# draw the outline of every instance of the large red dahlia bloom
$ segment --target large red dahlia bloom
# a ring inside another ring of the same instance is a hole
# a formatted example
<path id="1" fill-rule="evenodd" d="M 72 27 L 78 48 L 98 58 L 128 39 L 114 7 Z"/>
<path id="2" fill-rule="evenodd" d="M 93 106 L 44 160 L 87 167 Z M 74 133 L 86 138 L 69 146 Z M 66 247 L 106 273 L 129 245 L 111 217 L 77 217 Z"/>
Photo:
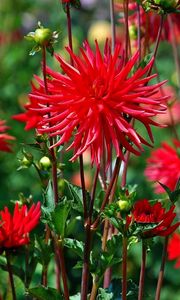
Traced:
<path id="1" fill-rule="evenodd" d="M 167 248 L 168 254 L 168 259 L 170 260 L 172 260 L 176 259 L 177 260 L 175 266 L 175 268 L 180 268 L 180 234 L 176 232 L 177 233 L 174 233 L 169 241 L 168 246 L 168 250 Z"/>
<path id="2" fill-rule="evenodd" d="M 180 177 L 180 158 L 178 152 L 180 148 L 180 142 L 179 142 L 175 140 L 174 143 L 174 147 L 168 145 L 166 142 L 162 143 L 162 144 L 161 148 L 155 149 L 157 150 L 152 151 L 151 156 L 147 161 L 147 166 L 145 172 L 145 174 L 150 181 L 157 181 L 165 185 L 171 189 L 172 191 L 175 189 L 177 182 Z M 157 193 L 161 193 L 165 192 L 163 188 L 158 184 L 155 184 L 155 190 Z"/>
<path id="3" fill-rule="evenodd" d="M 132 213 L 131 220 L 142 225 L 152 225 L 153 229 L 144 229 L 142 235 L 144 238 L 148 238 L 156 236 L 166 236 L 170 234 L 178 227 L 180 223 L 175 223 L 177 224 L 172 225 L 172 223 L 176 215 L 175 211 L 174 213 L 175 206 L 173 204 L 171 207 L 167 212 L 165 210 L 160 202 L 156 202 L 155 204 L 151 205 L 149 201 L 145 199 L 146 200 L 140 200 L 136 202 L 132 211 Z M 155 228 L 153 225 L 156 225 Z"/>
<path id="4" fill-rule="evenodd" d="M 6 133 L 5 132 L 5 131 L 10 128 L 9 127 L 5 125 L 5 121 L 4 120 L 0 120 L 0 151 L 9 152 L 11 151 L 11 148 L 8 142 L 8 141 L 16 139 L 14 137 Z"/>
<path id="5" fill-rule="evenodd" d="M 38 204 L 33 204 L 29 210 L 29 212 L 26 205 L 23 205 L 20 209 L 18 203 L 16 203 L 13 214 L 12 216 L 7 207 L 4 208 L 4 211 L 0 211 L 0 248 L 2 249 L 18 247 L 29 243 L 29 235 L 30 231 L 35 228 L 39 221 L 41 213 L 40 206 L 40 202 L 36 203 Z"/>
<path id="6" fill-rule="evenodd" d="M 108 42 L 105 44 L 104 55 L 101 54 L 97 41 L 95 51 L 92 50 L 87 42 L 84 42 L 84 49 L 81 49 L 81 57 L 74 54 L 68 47 L 67 49 L 73 61 L 73 66 L 66 62 L 61 56 L 57 55 L 56 56 L 64 75 L 47 68 L 48 80 L 47 78 L 49 94 L 44 93 L 44 82 L 36 75 L 36 79 L 40 87 L 33 86 L 33 92 L 29 95 L 30 103 L 27 110 L 42 116 L 42 120 L 38 122 L 36 127 L 40 133 L 46 133 L 60 138 L 55 145 L 60 145 L 68 142 L 73 135 L 73 141 L 68 150 L 73 148 L 74 152 L 73 161 L 89 147 L 91 151 L 91 157 L 92 163 L 100 164 L 103 153 L 107 153 L 107 163 L 110 161 L 111 145 L 113 145 L 117 156 L 123 158 L 123 148 L 137 155 L 143 150 L 141 144 L 148 144 L 142 136 L 132 126 L 130 120 L 133 118 L 141 122 L 146 128 L 151 140 L 153 140 L 150 125 L 159 125 L 150 118 L 164 111 L 165 107 L 162 103 L 163 98 L 155 95 L 159 87 L 163 83 L 147 86 L 148 82 L 157 75 L 146 76 L 153 63 L 153 58 L 145 67 L 140 67 L 135 70 L 135 65 L 138 61 L 139 56 L 137 52 L 124 66 L 124 61 L 121 55 L 120 46 L 116 46 L 114 54 L 112 56 Z"/>

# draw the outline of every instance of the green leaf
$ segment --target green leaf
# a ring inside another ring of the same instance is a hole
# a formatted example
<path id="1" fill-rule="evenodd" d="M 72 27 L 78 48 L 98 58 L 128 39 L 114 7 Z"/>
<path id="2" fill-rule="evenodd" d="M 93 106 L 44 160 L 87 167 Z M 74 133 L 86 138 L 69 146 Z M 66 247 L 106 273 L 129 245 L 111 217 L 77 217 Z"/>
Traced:
<path id="1" fill-rule="evenodd" d="M 174 191 L 172 191 L 165 185 L 160 182 L 158 182 L 166 192 L 167 193 L 169 198 L 172 203 L 173 203 L 177 202 L 180 198 L 180 179 L 179 179 L 176 185 L 176 187 Z"/>
<path id="2" fill-rule="evenodd" d="M 100 300 L 108 300 L 115 299 L 113 297 L 113 293 L 110 292 L 110 293 L 106 290 L 108 289 L 99 288 L 97 298 L 95 299 Z"/>
<path id="3" fill-rule="evenodd" d="M 30 56 L 34 56 L 35 54 L 41 50 L 41 47 L 37 45 L 35 45 L 31 50 L 29 53 Z"/>
<path id="4" fill-rule="evenodd" d="M 77 295 L 70 296 L 70 300 L 80 300 L 81 296 L 80 293 L 75 294 Z"/>
<path id="5" fill-rule="evenodd" d="M 53 222 L 56 233 L 62 237 L 60 238 L 64 238 L 65 232 L 66 223 L 71 207 L 71 202 L 64 199 L 64 201 L 62 201 L 59 203 L 57 205 L 54 211 L 54 212 L 51 213 L 52 218 L 52 222 Z"/>
<path id="6" fill-rule="evenodd" d="M 29 289 L 28 290 L 28 294 L 31 296 L 36 297 L 37 300 L 47 300 L 51 299 L 56 300 L 63 300 L 63 297 L 56 289 L 48 287 L 40 286 L 36 287 L 33 288 Z"/>
<path id="7" fill-rule="evenodd" d="M 24 283 L 25 275 L 24 271 L 23 269 L 12 264 L 11 263 L 12 273 L 15 275 L 20 278 L 23 283 Z M 5 260 L 2 256 L 0 259 L 0 268 L 4 271 L 8 272 L 7 266 L 6 259 Z"/>
<path id="8" fill-rule="evenodd" d="M 36 247 L 35 249 L 38 261 L 44 266 L 47 266 L 49 264 L 51 257 L 53 254 L 53 249 L 51 245 L 45 243 L 44 241 L 45 240 L 37 236 L 36 237 Z"/>
<path id="9" fill-rule="evenodd" d="M 26 286 L 29 286 L 31 282 L 33 276 L 35 272 L 35 271 L 38 261 L 37 257 L 32 257 L 30 261 L 28 263 L 28 272 L 26 274 Z"/>
<path id="10" fill-rule="evenodd" d="M 65 238 L 64 241 L 64 246 L 70 249 L 75 253 L 81 258 L 83 259 L 84 245 L 85 244 L 81 241 L 80 241 L 73 239 L 69 238 Z"/>
<path id="11" fill-rule="evenodd" d="M 146 55 L 140 63 L 138 67 L 139 69 L 139 67 L 144 68 L 145 68 L 148 63 L 149 63 L 153 56 L 153 55 L 154 54 L 150 53 Z"/>
<path id="12" fill-rule="evenodd" d="M 42 213 L 42 222 L 47 223 L 49 219 L 50 221 L 51 219 L 51 213 L 54 211 L 55 207 L 54 196 L 52 184 L 51 180 L 50 179 L 47 188 L 43 190 L 43 194 L 45 201 L 44 205 L 41 206 Z"/>

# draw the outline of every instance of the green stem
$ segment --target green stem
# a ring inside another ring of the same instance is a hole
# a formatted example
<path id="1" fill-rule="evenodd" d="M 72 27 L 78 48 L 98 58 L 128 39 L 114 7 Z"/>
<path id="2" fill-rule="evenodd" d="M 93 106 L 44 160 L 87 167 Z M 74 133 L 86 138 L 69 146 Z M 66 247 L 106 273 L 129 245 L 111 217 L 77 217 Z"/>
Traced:
<path id="1" fill-rule="evenodd" d="M 124 236 L 123 239 L 123 246 L 122 263 L 122 300 L 126 300 L 127 298 L 127 237 Z"/>
<path id="2" fill-rule="evenodd" d="M 163 250 L 161 264 L 160 271 L 159 273 L 157 286 L 156 291 L 155 300 L 160 300 L 160 297 L 162 286 L 164 275 L 165 266 L 167 255 L 167 249 L 169 237 L 167 236 L 166 236 L 164 241 L 164 245 Z"/>
<path id="3" fill-rule="evenodd" d="M 7 267 L 9 275 L 10 282 L 12 293 L 13 300 L 14 300 L 18 299 L 16 298 L 16 294 L 14 282 L 12 270 L 11 266 L 9 253 L 7 249 L 5 252 L 6 255 Z"/>
<path id="4" fill-rule="evenodd" d="M 142 253 L 141 264 L 141 268 L 139 282 L 139 287 L 138 300 L 142 300 L 143 298 L 144 283 L 145 275 L 146 258 L 146 246 L 143 240 L 142 241 Z"/>

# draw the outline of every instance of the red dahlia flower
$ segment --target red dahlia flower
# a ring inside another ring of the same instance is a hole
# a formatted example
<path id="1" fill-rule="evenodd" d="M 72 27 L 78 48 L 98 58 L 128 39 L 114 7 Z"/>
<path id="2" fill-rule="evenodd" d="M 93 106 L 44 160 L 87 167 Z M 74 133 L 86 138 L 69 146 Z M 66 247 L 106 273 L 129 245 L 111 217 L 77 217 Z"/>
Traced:
<path id="1" fill-rule="evenodd" d="M 171 207 L 167 212 L 165 210 L 160 202 L 157 202 L 153 205 L 150 204 L 148 200 L 144 199 L 146 200 L 141 200 L 136 202 L 132 211 L 132 215 L 131 218 L 133 221 L 142 225 L 157 225 L 152 229 L 144 229 L 142 235 L 144 238 L 148 238 L 156 236 L 166 236 L 170 234 L 178 227 L 180 223 L 177 223 L 173 225 L 171 225 L 176 215 L 175 211 L 174 213 L 175 206 L 173 204 Z"/>
<path id="2" fill-rule="evenodd" d="M 8 141 L 16 139 L 14 137 L 6 133 L 5 132 L 5 131 L 10 128 L 9 127 L 5 125 L 5 121 L 4 120 L 0 120 L 0 151 L 9 152 L 11 151 L 10 144 L 9 146 Z"/>
<path id="3" fill-rule="evenodd" d="M 169 241 L 168 246 L 168 250 L 167 248 L 168 254 L 168 259 L 171 260 L 177 259 L 175 266 L 175 268 L 180 268 L 180 234 L 178 233 L 174 233 Z"/>
<path id="4" fill-rule="evenodd" d="M 0 211 L 0 248 L 2 249 L 18 247 L 29 243 L 30 239 L 29 240 L 29 235 L 30 231 L 35 228 L 39 221 L 41 212 L 40 209 L 40 202 L 36 203 L 38 204 L 33 204 L 29 210 L 29 212 L 26 205 L 23 205 L 20 209 L 18 203 L 15 204 L 13 215 L 12 216 L 7 207 L 4 208 L 4 211 Z"/>
<path id="5" fill-rule="evenodd" d="M 74 148 L 74 155 L 72 161 L 89 148 L 91 152 L 91 157 L 92 163 L 100 164 L 103 153 L 107 153 L 107 164 L 110 160 L 111 144 L 113 145 L 117 156 L 123 158 L 123 148 L 137 155 L 139 155 L 143 149 L 141 144 L 148 144 L 145 140 L 132 126 L 130 120 L 133 118 L 141 122 L 146 128 L 150 138 L 153 141 L 150 125 L 159 125 L 150 118 L 165 110 L 165 106 L 161 103 L 164 97 L 156 97 L 156 92 L 163 83 L 154 84 L 147 87 L 147 83 L 157 75 L 146 76 L 153 63 L 153 58 L 145 67 L 140 67 L 132 74 L 140 55 L 137 52 L 124 66 L 124 61 L 121 55 L 119 44 L 116 46 L 114 54 L 112 56 L 108 42 L 105 44 L 104 55 L 101 54 L 97 41 L 95 51 L 92 50 L 87 42 L 84 42 L 84 49 L 81 49 L 81 57 L 74 54 L 68 47 L 67 49 L 73 61 L 73 67 L 68 63 L 59 55 L 55 55 L 60 65 L 64 75 L 47 68 L 48 80 L 47 78 L 49 94 L 44 93 L 44 82 L 36 75 L 36 79 L 40 86 L 38 89 L 35 85 L 32 92 L 29 96 L 30 102 L 28 106 L 28 112 L 41 115 L 42 119 L 36 126 L 40 133 L 46 133 L 60 138 L 54 146 L 62 145 L 73 137 L 73 142 L 66 150 Z"/>
<path id="6" fill-rule="evenodd" d="M 174 143 L 175 148 L 168 145 L 168 144 L 164 142 L 161 147 L 153 151 L 152 150 L 151 156 L 147 161 L 147 166 L 145 172 L 145 174 L 150 181 L 158 181 L 167 186 L 172 191 L 175 189 L 177 182 L 180 177 L 180 158 L 178 152 L 180 148 L 180 142 L 179 142 L 175 140 Z M 155 190 L 157 193 L 161 193 L 165 192 L 163 188 L 158 184 L 155 185 Z"/>

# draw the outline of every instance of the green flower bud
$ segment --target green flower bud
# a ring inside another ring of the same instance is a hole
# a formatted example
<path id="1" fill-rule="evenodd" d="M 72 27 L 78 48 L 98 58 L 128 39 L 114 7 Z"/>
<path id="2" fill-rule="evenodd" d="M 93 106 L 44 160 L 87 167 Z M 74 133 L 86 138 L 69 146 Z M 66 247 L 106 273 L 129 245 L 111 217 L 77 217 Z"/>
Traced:
<path id="1" fill-rule="evenodd" d="M 130 201 L 123 199 L 124 200 L 119 200 L 117 203 L 119 207 L 121 212 L 128 213 L 129 213 L 132 207 L 132 205 Z"/>
<path id="2" fill-rule="evenodd" d="M 49 158 L 50 157 L 45 156 L 41 158 L 39 162 L 40 168 L 44 170 L 49 170 L 51 167 L 51 162 Z"/>
<path id="3" fill-rule="evenodd" d="M 35 30 L 34 36 L 34 40 L 38 45 L 43 46 L 47 46 L 50 42 L 52 40 L 53 32 L 48 28 L 39 28 Z"/>
<path id="4" fill-rule="evenodd" d="M 24 167 L 30 167 L 32 164 L 32 160 L 27 158 L 27 157 L 24 156 L 21 161 L 21 166 Z"/>

